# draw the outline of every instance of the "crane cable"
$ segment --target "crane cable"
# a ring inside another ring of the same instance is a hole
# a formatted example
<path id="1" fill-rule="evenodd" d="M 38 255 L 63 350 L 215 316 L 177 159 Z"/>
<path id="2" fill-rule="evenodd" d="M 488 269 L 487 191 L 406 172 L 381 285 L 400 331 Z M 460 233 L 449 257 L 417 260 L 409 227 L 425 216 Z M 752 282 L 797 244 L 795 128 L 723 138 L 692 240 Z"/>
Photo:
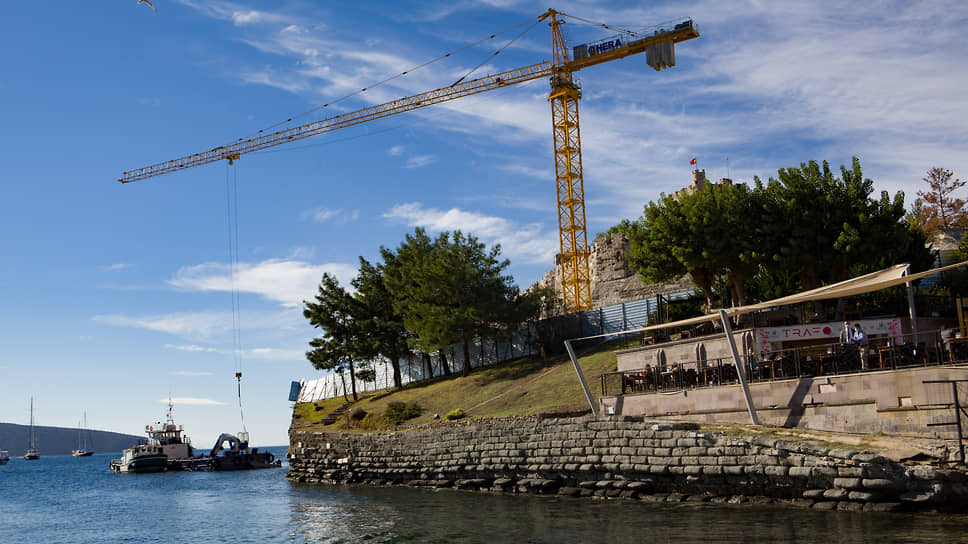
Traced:
<path id="1" fill-rule="evenodd" d="M 641 38 L 648 37 L 646 34 L 615 26 L 567 14 L 558 11 L 559 15 L 594 26 L 599 26 L 606 29 L 628 34 L 632 36 L 636 36 Z"/>
<path id="2" fill-rule="evenodd" d="M 226 165 L 226 195 L 230 276 L 231 280 L 233 355 L 237 383 L 239 408 L 242 431 L 246 432 L 241 392 L 242 362 L 241 320 L 237 269 L 238 265 L 238 206 L 237 171 L 235 165 Z"/>
<path id="3" fill-rule="evenodd" d="M 495 57 L 509 47 L 543 20 L 539 18 L 530 26 L 524 30 L 502 47 L 489 56 L 483 61 L 461 77 L 450 86 L 453 87 L 460 83 L 486 63 Z"/>
<path id="4" fill-rule="evenodd" d="M 259 130 L 246 136 L 239 138 L 236 142 L 252 138 L 258 135 L 335 104 L 404 76 L 442 60 L 462 52 L 534 21 L 529 30 L 542 20 L 540 15 L 523 22 L 458 49 L 440 56 L 424 63 L 370 85 L 297 115 Z M 482 66 L 478 65 L 472 72 Z"/>

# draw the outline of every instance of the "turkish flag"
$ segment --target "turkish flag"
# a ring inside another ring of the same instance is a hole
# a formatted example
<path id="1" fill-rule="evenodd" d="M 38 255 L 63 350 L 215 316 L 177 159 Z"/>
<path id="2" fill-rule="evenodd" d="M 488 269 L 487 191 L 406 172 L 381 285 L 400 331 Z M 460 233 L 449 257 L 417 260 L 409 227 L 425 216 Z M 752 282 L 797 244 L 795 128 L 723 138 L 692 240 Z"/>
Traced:
<path id="1" fill-rule="evenodd" d="M 692 158 L 690 162 L 690 165 L 695 165 L 697 164 L 697 160 L 696 158 Z"/>

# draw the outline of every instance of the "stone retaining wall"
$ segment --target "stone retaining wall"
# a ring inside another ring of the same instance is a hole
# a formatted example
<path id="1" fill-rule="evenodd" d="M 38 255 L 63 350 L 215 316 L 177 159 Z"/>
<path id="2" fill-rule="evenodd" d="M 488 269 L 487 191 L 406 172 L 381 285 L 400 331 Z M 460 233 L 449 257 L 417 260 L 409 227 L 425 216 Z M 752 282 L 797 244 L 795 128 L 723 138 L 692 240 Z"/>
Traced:
<path id="1" fill-rule="evenodd" d="M 656 424 L 629 417 L 599 419 L 591 417 L 557 418 L 526 417 L 444 423 L 434 427 L 391 433 L 291 432 L 289 480 L 307 483 L 356 483 L 442 487 L 499 492 L 526 493 L 649 500 L 739 502 L 781 500 L 819 509 L 870 510 L 964 510 L 968 501 L 968 480 L 964 471 L 895 463 L 873 453 L 829 448 L 757 435 L 736 436 L 700 431 L 694 424 Z"/>

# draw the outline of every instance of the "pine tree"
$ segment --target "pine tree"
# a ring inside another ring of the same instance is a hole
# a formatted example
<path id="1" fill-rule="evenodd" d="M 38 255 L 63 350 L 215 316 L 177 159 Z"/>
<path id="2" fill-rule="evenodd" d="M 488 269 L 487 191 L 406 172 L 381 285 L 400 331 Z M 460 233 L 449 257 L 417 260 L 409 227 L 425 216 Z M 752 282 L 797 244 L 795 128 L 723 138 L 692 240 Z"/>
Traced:
<path id="1" fill-rule="evenodd" d="M 953 171 L 936 167 L 929 170 L 923 181 L 929 185 L 930 191 L 918 191 L 918 195 L 924 202 L 924 208 L 927 213 L 927 222 L 921 226 L 928 232 L 947 231 L 954 228 L 960 228 L 968 225 L 968 211 L 965 200 L 953 197 L 953 193 L 966 184 L 958 178 L 952 181 Z"/>

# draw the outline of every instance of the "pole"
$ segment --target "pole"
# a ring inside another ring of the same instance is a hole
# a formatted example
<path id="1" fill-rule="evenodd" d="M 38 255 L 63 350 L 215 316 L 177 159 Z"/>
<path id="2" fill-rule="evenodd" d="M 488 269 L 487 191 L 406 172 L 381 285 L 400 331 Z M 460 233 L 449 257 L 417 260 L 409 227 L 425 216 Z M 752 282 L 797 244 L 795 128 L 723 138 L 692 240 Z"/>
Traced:
<path id="1" fill-rule="evenodd" d="M 600 415 L 598 413 L 597 407 L 593 400 L 585 378 L 581 369 L 574 351 L 569 339 L 563 342 L 564 343 L 569 356 L 573 364 L 592 412 L 596 416 Z"/>
<path id="2" fill-rule="evenodd" d="M 961 423 L 961 409 L 958 394 L 956 381 L 952 381 L 953 395 L 956 418 L 956 423 L 959 448 L 959 453 L 962 464 L 966 463 L 962 432 Z"/>
<path id="3" fill-rule="evenodd" d="M 911 282 L 906 282 L 906 287 L 909 309 L 909 313 L 915 348 L 919 343 L 919 332 L 917 320 L 917 314 L 915 306 L 915 299 Z"/>
<path id="4" fill-rule="evenodd" d="M 726 335 L 727 342 L 730 348 L 742 389 L 744 394 L 745 400 L 752 424 L 756 425 L 760 425 L 745 376 L 745 366 L 741 362 L 739 353 L 732 332 L 731 325 L 725 310 L 719 309 L 720 315 Z"/>

